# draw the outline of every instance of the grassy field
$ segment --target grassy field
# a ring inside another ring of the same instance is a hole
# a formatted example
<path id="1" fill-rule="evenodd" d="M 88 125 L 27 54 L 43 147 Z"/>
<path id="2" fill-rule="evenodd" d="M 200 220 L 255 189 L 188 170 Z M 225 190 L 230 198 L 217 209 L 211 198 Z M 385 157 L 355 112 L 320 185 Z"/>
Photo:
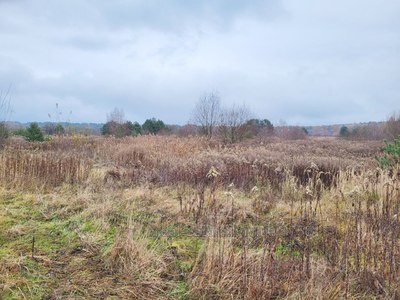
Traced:
<path id="1" fill-rule="evenodd" d="M 201 138 L 180 138 L 168 136 L 149 136 L 121 139 L 74 136 L 70 138 L 56 138 L 46 143 L 29 143 L 12 139 L 0 155 L 0 299 L 242 299 L 307 298 L 334 299 L 396 298 L 400 296 L 400 258 L 399 171 L 379 169 L 375 157 L 381 152 L 382 143 L 374 141 L 351 141 L 329 138 L 311 138 L 295 141 L 271 140 L 250 142 L 227 146 Z"/>

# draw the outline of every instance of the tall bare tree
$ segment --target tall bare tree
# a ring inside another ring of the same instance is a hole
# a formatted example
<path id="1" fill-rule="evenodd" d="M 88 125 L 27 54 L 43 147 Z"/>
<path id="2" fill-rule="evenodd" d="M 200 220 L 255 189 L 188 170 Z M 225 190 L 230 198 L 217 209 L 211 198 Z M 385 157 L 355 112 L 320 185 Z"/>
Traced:
<path id="1" fill-rule="evenodd" d="M 11 84 L 10 86 L 7 91 L 7 92 L 0 91 L 0 148 L 2 148 L 9 134 L 8 129 L 6 125 L 7 117 L 8 119 L 10 112 L 11 114 L 11 105 L 10 94 Z"/>
<path id="2" fill-rule="evenodd" d="M 248 125 L 248 121 L 252 118 L 252 114 L 249 108 L 245 105 L 238 106 L 234 105 L 229 108 L 223 109 L 220 115 L 219 131 L 222 137 L 225 142 L 234 143 L 241 140 L 245 137 L 246 133 L 249 128 Z"/>
<path id="3" fill-rule="evenodd" d="M 209 92 L 211 93 L 204 94 L 198 101 L 193 112 L 193 120 L 196 125 L 200 126 L 201 130 L 201 133 L 205 135 L 210 138 L 214 135 L 214 129 L 217 124 L 220 113 L 220 98 L 217 92 Z"/>
<path id="4" fill-rule="evenodd" d="M 11 85 L 6 92 L 0 91 L 0 122 L 5 122 L 9 116 L 9 115 L 11 112 L 11 104 L 10 95 Z"/>
<path id="5" fill-rule="evenodd" d="M 114 110 L 107 115 L 107 122 L 114 122 L 118 124 L 123 124 L 125 121 L 125 115 L 123 109 L 114 108 Z"/>

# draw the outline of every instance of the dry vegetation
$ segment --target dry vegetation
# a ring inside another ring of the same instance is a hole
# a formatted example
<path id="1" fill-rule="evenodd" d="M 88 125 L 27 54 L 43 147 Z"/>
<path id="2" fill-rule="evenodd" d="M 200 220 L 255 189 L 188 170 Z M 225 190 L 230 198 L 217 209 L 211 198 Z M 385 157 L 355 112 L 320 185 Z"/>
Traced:
<path id="1" fill-rule="evenodd" d="M 3 188 L 0 193 L 0 293 L 4 299 L 87 299 L 185 299 L 366 298 L 396 298 L 400 296 L 400 216 L 399 171 L 379 169 L 374 157 L 380 153 L 382 143 L 378 141 L 352 141 L 322 138 L 288 141 L 271 138 L 267 141 L 225 146 L 207 139 L 148 136 L 122 139 L 78 137 L 60 138 L 44 143 L 35 144 L 12 140 L 0 154 L 0 181 Z"/>

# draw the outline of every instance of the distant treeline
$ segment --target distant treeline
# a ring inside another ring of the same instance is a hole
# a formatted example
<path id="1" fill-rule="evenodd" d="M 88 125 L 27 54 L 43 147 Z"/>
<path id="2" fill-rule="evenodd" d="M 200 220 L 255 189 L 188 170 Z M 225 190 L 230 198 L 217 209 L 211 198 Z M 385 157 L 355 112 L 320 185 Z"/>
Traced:
<path id="1" fill-rule="evenodd" d="M 400 135 L 400 115 L 393 114 L 386 122 L 373 122 L 362 124 L 355 125 L 351 126 L 347 126 L 343 125 L 340 129 L 339 135 L 344 138 L 350 139 L 361 140 L 381 140 L 383 139 L 392 140 L 396 138 Z"/>
<path id="2" fill-rule="evenodd" d="M 162 120 L 153 117 L 140 124 L 139 122 L 127 120 L 122 109 L 116 108 L 107 115 L 107 122 L 103 124 L 93 123 L 48 122 L 36 123 L 1 122 L 0 130 L 0 145 L 10 135 L 21 136 L 30 141 L 41 141 L 53 135 L 69 135 L 76 134 L 113 136 L 118 138 L 150 134 L 157 135 L 166 135 L 189 136 L 202 135 L 209 138 L 218 139 L 226 143 L 233 143 L 248 139 L 266 139 L 272 137 L 287 139 L 303 139 L 309 136 L 338 136 L 349 139 L 387 139 L 392 140 L 400 134 L 400 115 L 394 113 L 386 122 L 374 122 L 358 124 L 315 126 L 287 126 L 283 120 L 278 125 L 274 125 L 271 121 L 265 118 L 256 118 L 246 105 L 239 105 L 223 106 L 217 92 L 211 92 L 201 96 L 195 106 L 188 124 L 182 125 L 168 125 Z"/>

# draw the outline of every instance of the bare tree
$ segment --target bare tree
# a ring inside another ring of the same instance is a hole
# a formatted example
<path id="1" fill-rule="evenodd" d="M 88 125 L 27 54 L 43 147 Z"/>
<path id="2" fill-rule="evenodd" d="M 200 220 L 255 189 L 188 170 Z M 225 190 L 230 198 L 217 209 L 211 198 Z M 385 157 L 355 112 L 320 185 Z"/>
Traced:
<path id="1" fill-rule="evenodd" d="M 114 108 L 114 109 L 111 113 L 107 115 L 107 122 L 114 122 L 118 124 L 122 124 L 125 123 L 125 115 L 123 109 Z"/>
<path id="2" fill-rule="evenodd" d="M 11 112 L 11 103 L 10 96 L 11 84 L 10 86 L 6 92 L 0 91 L 0 122 L 5 122 L 9 116 L 9 115 Z"/>
<path id="3" fill-rule="evenodd" d="M 219 131 L 222 137 L 225 142 L 234 143 L 241 140 L 245 137 L 248 130 L 248 120 L 251 120 L 252 115 L 249 109 L 246 105 L 238 106 L 234 105 L 229 108 L 223 109 L 220 115 Z"/>
<path id="4" fill-rule="evenodd" d="M 0 91 L 0 148 L 2 148 L 5 142 L 9 135 L 8 129 L 6 125 L 7 117 L 8 119 L 10 112 L 11 114 L 11 105 L 10 94 L 11 84 L 10 86 L 7 91 L 7 92 L 3 93 L 3 91 Z"/>
<path id="5" fill-rule="evenodd" d="M 203 134 L 210 138 L 214 135 L 214 129 L 217 124 L 220 113 L 220 98 L 217 92 L 211 92 L 203 95 L 196 104 L 195 108 L 193 112 L 193 121 L 196 125 L 200 126 L 201 132 Z"/>

